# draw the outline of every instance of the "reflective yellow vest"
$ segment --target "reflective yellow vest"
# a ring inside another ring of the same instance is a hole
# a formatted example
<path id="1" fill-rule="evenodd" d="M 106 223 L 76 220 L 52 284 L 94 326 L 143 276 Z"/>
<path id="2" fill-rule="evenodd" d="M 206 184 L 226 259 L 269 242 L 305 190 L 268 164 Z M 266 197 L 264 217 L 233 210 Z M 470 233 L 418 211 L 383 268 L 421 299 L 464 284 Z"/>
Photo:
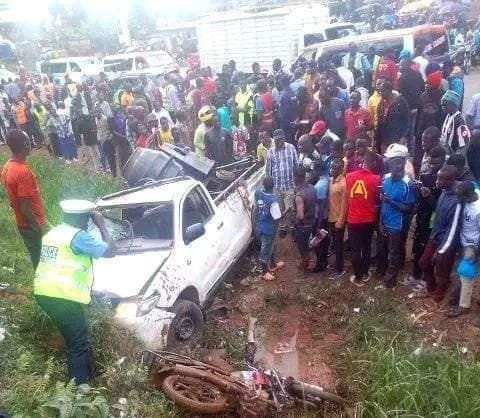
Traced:
<path id="1" fill-rule="evenodd" d="M 91 299 L 90 293 L 93 282 L 93 275 L 92 262 L 90 256 L 83 254 L 75 254 L 71 248 L 71 243 L 74 236 L 81 230 L 65 224 L 61 224 L 50 231 L 43 237 L 41 255 L 34 282 L 34 294 L 44 296 L 69 300 L 85 304 L 89 304 Z"/>

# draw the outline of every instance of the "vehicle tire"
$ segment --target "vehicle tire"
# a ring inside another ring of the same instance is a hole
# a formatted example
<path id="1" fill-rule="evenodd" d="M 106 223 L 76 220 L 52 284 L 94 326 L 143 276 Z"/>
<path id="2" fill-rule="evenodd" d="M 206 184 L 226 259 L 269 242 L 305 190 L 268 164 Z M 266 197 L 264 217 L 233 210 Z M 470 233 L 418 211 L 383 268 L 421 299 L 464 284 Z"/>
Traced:
<path id="1" fill-rule="evenodd" d="M 200 414 L 218 414 L 228 410 L 228 401 L 222 390 L 213 384 L 204 380 L 192 377 L 177 375 L 170 375 L 162 382 L 162 389 L 168 398 L 172 400 L 175 404 L 195 413 Z"/>
<path id="2" fill-rule="evenodd" d="M 201 338 L 203 334 L 204 322 L 203 314 L 199 306 L 193 302 L 186 300 L 178 300 L 172 308 L 172 312 L 176 314 L 176 315 L 170 325 L 167 338 L 167 348 L 180 348 L 185 345 L 192 346 L 196 344 Z"/>
<path id="3" fill-rule="evenodd" d="M 313 385 L 308 384 L 298 381 L 294 381 L 289 385 L 288 389 L 297 396 L 301 398 L 313 397 L 324 401 L 328 401 L 342 406 L 346 406 L 346 400 L 343 398 L 335 394 L 323 391 L 320 387 Z"/>

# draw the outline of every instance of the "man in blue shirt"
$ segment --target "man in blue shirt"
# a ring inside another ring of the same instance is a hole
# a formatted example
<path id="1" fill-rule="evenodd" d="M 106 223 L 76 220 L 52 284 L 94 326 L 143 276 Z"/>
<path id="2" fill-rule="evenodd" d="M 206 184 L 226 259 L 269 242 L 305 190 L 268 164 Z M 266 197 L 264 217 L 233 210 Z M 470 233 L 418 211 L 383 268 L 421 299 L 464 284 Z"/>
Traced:
<path id="1" fill-rule="evenodd" d="M 403 267 L 405 259 L 405 248 L 407 236 L 412 214 L 414 209 L 415 197 L 414 189 L 412 180 L 405 173 L 405 162 L 408 152 L 405 146 L 396 145 L 400 148 L 397 154 L 393 158 L 389 158 L 388 164 L 390 171 L 384 178 L 382 184 L 382 190 L 380 196 L 381 201 L 380 224 L 381 236 L 379 237 L 378 250 L 378 259 L 377 272 L 383 279 L 383 284 L 385 288 L 391 288 L 395 287 L 398 273 Z"/>
<path id="2" fill-rule="evenodd" d="M 272 177 L 266 176 L 263 181 L 263 188 L 256 190 L 255 195 L 255 209 L 256 220 L 255 224 L 257 233 L 260 237 L 261 245 L 259 259 L 262 265 L 262 279 L 270 281 L 275 279 L 273 272 L 284 266 L 283 261 L 275 262 L 274 249 L 278 226 L 281 215 L 279 201 L 274 192 L 274 183 Z"/>
<path id="3" fill-rule="evenodd" d="M 328 231 L 328 194 L 330 178 L 329 177 L 329 167 L 325 161 L 315 161 L 313 165 L 314 186 L 316 197 L 316 224 L 314 230 L 315 236 L 320 237 L 323 235 L 320 230 Z M 327 267 L 327 262 L 329 243 L 329 238 L 327 234 L 315 247 L 316 259 L 316 264 L 311 272 L 318 273 L 325 271 Z"/>

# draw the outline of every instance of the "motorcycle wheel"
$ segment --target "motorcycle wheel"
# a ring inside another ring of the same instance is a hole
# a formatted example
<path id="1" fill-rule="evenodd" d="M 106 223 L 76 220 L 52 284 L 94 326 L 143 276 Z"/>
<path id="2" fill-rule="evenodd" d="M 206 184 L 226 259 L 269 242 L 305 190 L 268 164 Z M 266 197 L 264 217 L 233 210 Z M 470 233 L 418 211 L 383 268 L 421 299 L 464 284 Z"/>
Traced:
<path id="1" fill-rule="evenodd" d="M 171 399 L 175 404 L 195 413 L 202 414 L 218 414 L 224 412 L 228 409 L 228 398 L 216 385 L 201 379 L 192 377 L 177 375 L 170 375 L 162 382 L 162 388 L 167 397 Z"/>

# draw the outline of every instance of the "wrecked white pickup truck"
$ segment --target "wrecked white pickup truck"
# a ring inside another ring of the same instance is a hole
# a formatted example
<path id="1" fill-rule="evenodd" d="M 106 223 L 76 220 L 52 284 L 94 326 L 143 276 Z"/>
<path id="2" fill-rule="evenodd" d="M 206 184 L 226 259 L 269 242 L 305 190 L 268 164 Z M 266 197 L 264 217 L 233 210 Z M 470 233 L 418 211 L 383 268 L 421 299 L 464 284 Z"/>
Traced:
<path id="1" fill-rule="evenodd" d="M 223 167 L 222 171 L 214 169 L 213 165 L 205 168 L 201 181 L 185 176 L 153 181 L 150 177 L 146 184 L 106 196 L 96 202 L 96 206 L 105 216 L 108 227 L 114 235 L 118 249 L 116 257 L 94 260 L 94 294 L 108 300 L 115 310 L 115 316 L 121 325 L 133 330 L 148 349 L 158 349 L 168 346 L 173 347 L 198 341 L 203 331 L 203 316 L 202 309 L 224 277 L 249 246 L 252 236 L 251 212 L 254 192 L 260 185 L 264 172 L 255 165 L 255 161 L 249 159 Z M 144 168 L 146 159 L 154 159 L 154 151 L 145 151 L 137 166 Z M 219 174 L 232 176 L 228 182 L 218 180 Z M 169 149 L 169 162 L 176 150 Z M 131 171 L 135 157 L 129 161 Z M 191 167 L 182 163 L 180 168 Z M 158 170 L 158 160 L 153 166 Z"/>

